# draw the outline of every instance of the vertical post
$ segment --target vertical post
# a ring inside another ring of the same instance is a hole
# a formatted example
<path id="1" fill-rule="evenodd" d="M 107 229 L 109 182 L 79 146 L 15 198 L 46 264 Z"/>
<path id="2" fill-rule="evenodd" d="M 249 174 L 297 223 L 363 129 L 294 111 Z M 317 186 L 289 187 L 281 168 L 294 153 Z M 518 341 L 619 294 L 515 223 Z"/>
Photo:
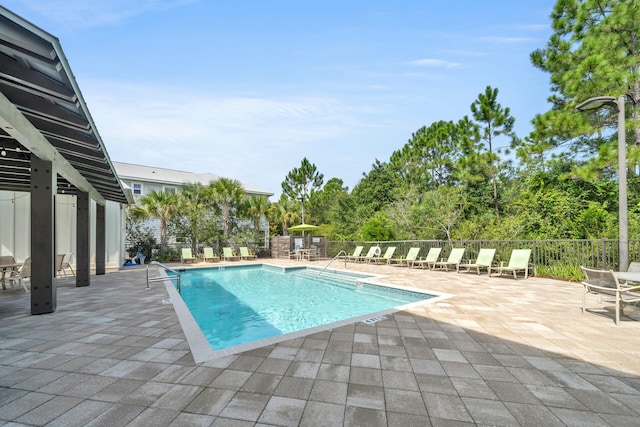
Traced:
<path id="1" fill-rule="evenodd" d="M 96 239 L 95 246 L 96 268 L 96 275 L 105 275 L 106 253 L 106 247 L 105 206 L 98 204 L 96 206 Z"/>
<path id="2" fill-rule="evenodd" d="M 90 239 L 90 200 L 88 192 L 79 191 L 77 195 L 77 213 L 76 248 L 77 252 L 76 263 L 76 287 L 90 286 L 90 247 L 89 243 Z"/>
<path id="3" fill-rule="evenodd" d="M 625 95 L 622 95 L 617 98 L 618 120 L 618 155 L 619 177 L 619 271 L 627 271 L 629 262 L 628 223 L 627 188 L 626 142 L 625 118 Z"/>
<path id="4" fill-rule="evenodd" d="M 31 159 L 31 285 L 31 313 L 35 315 L 55 312 L 57 302 L 56 287 L 54 279 L 55 269 L 54 241 L 55 237 L 54 217 L 55 205 L 54 197 L 57 189 L 57 176 L 53 162 L 42 160 L 32 154 Z"/>

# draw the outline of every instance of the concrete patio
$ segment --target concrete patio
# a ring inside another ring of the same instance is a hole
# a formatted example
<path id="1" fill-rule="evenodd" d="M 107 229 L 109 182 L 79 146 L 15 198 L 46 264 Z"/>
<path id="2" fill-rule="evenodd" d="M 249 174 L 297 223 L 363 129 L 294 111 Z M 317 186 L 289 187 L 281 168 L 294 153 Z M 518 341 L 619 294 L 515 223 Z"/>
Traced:
<path id="1" fill-rule="evenodd" d="M 578 284 L 534 277 L 516 282 L 513 278 L 349 263 L 348 270 L 385 274 L 384 282 L 453 294 L 452 298 L 394 314 L 371 326 L 360 322 L 235 355 L 195 364 L 172 304 L 162 304 L 168 294 L 160 282 L 145 290 L 145 269 L 136 269 L 92 276 L 90 287 L 76 288 L 72 280 L 59 281 L 56 313 L 31 317 L 29 296 L 20 288 L 0 291 L 0 425 L 97 426 L 190 426 L 247 425 L 312 426 L 571 425 L 640 425 L 640 320 L 640 309 L 627 308 L 619 326 L 614 325 L 612 305 L 590 296 L 588 305 L 601 308 L 598 313 L 580 313 L 581 288 Z M 299 265 L 296 261 L 268 260 L 281 265 Z M 331 267 L 343 268 L 345 264 L 335 263 Z"/>

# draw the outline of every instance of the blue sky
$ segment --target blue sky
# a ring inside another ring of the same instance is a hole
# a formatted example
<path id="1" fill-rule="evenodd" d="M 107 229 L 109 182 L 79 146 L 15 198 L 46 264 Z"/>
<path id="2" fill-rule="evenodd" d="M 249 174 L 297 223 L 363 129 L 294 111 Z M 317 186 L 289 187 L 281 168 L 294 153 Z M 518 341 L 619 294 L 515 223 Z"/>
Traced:
<path id="1" fill-rule="evenodd" d="M 202 0 L 9 0 L 2 3 L 10 10 L 58 37 L 112 160 L 198 172 L 212 172 L 277 194 L 287 173 L 307 157 L 327 179 L 338 176 L 351 189 L 376 160 L 387 161 L 392 152 L 402 147 L 418 128 L 440 120 L 458 120 L 470 113 L 470 105 L 488 84 L 499 89 L 499 101 L 516 119 L 516 131 L 522 138 L 531 131 L 531 118 L 549 109 L 549 76 L 530 65 L 529 53 L 545 45 L 551 33 L 549 16 L 555 0 L 431 1 L 253 1 L 229 2 Z"/>

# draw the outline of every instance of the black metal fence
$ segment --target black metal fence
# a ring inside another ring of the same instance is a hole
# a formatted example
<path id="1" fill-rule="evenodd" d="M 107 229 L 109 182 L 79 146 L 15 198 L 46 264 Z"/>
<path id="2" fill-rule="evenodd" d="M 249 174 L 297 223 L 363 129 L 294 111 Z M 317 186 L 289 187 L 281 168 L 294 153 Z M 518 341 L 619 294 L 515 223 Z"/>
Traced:
<path id="1" fill-rule="evenodd" d="M 604 269 L 619 270 L 618 240 L 609 239 L 587 240 L 469 240 L 465 241 L 419 240 L 389 241 L 328 241 L 328 255 L 333 258 L 341 249 L 351 254 L 357 245 L 365 245 L 365 252 L 368 246 L 379 245 L 383 252 L 389 247 L 396 247 L 395 256 L 406 255 L 410 247 L 419 247 L 421 256 L 426 255 L 429 249 L 433 247 L 443 248 L 441 256 L 446 258 L 452 247 L 466 247 L 465 259 L 475 259 L 480 248 L 496 248 L 494 263 L 498 266 L 501 262 L 508 263 L 512 249 L 532 249 L 531 266 L 532 274 L 537 275 L 572 280 L 582 280 L 581 266 Z M 640 239 L 632 239 L 629 243 L 629 261 L 640 261 Z"/>

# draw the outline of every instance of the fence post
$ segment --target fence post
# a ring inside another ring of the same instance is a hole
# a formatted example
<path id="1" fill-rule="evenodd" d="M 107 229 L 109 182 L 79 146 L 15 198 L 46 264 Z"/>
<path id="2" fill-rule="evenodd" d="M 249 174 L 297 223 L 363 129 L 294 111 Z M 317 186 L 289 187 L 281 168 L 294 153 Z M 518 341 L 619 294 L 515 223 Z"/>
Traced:
<path id="1" fill-rule="evenodd" d="M 605 261 L 606 263 L 606 243 L 605 238 L 602 238 L 602 269 L 604 270 L 606 266 Z"/>
<path id="2" fill-rule="evenodd" d="M 533 239 L 533 275 L 537 277 L 537 273 L 536 268 L 537 264 L 536 259 L 537 261 L 537 252 L 536 239 Z"/>

